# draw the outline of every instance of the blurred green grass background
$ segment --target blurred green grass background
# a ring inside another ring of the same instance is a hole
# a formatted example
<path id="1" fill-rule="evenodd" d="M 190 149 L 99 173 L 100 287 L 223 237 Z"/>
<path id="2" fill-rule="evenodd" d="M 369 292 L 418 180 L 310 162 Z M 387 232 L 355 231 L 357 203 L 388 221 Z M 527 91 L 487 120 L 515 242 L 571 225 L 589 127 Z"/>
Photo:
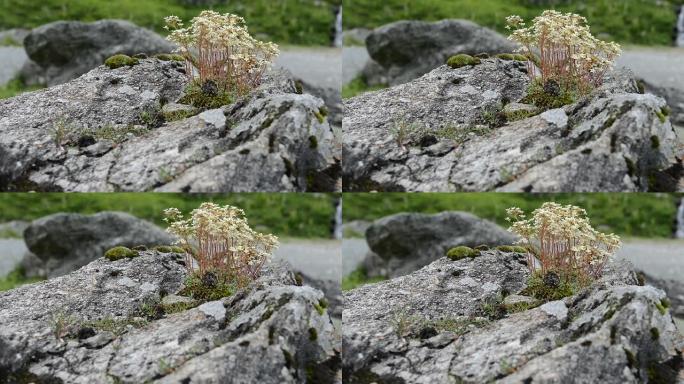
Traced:
<path id="1" fill-rule="evenodd" d="M 613 232 L 622 236 L 652 238 L 672 238 L 677 206 L 682 196 L 677 194 L 635 193 L 593 193 L 571 194 L 524 194 L 502 193 L 418 193 L 414 194 L 404 193 L 344 193 L 343 216 L 345 222 L 356 220 L 373 220 L 399 212 L 411 212 L 434 213 L 450 210 L 465 211 L 507 227 L 505 210 L 510 207 L 517 206 L 529 212 L 540 206 L 543 202 L 550 201 L 579 206 L 585 209 L 594 227 L 605 232 Z"/>
<path id="2" fill-rule="evenodd" d="M 594 34 L 603 39 L 638 45 L 673 45 L 673 29 L 676 23 L 675 6 L 682 3 L 678 0 L 423 0 L 419 1 L 411 0 L 345 0 L 344 29 L 361 27 L 374 28 L 395 21 L 406 19 L 433 21 L 449 18 L 467 19 L 505 34 L 505 18 L 510 15 L 517 14 L 529 21 L 546 9 L 555 9 L 561 11 L 578 13 L 587 18 Z"/>
<path id="3" fill-rule="evenodd" d="M 163 210 L 170 207 L 175 207 L 186 213 L 199 206 L 202 202 L 211 201 L 221 204 L 230 204 L 243 209 L 252 227 L 260 231 L 272 233 L 282 237 L 317 238 L 331 238 L 331 223 L 334 213 L 334 202 L 337 196 L 333 194 L 263 193 L 211 194 L 134 193 L 0 193 L 0 222 L 15 220 L 31 220 L 59 212 L 72 212 L 88 214 L 104 211 L 122 211 L 163 226 Z"/>
<path id="4" fill-rule="evenodd" d="M 140 26 L 163 33 L 163 18 L 170 15 L 176 15 L 187 21 L 198 14 L 204 9 L 213 9 L 220 12 L 231 12 L 244 17 L 252 34 L 259 38 L 276 42 L 280 44 L 307 45 L 330 45 L 330 32 L 334 19 L 332 5 L 341 4 L 341 0 L 218 0 L 214 1 L 200 0 L 0 0 L 0 30 L 12 28 L 33 28 L 53 21 L 64 20 L 94 21 L 101 19 L 122 19 L 129 20 Z"/>

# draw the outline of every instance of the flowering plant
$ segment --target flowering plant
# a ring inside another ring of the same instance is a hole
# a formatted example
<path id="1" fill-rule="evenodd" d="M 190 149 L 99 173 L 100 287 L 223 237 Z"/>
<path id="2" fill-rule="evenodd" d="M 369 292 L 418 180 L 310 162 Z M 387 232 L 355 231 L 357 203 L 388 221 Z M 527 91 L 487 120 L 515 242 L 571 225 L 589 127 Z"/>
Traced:
<path id="1" fill-rule="evenodd" d="M 586 93 L 594 86 L 600 85 L 607 70 L 611 68 L 614 60 L 622 52 L 618 43 L 601 41 L 591 34 L 586 18 L 572 13 L 565 14 L 552 10 L 547 10 L 533 20 L 533 25 L 525 28 L 525 22 L 521 17 L 514 15 L 507 18 L 507 24 L 506 28 L 512 31 L 509 39 L 522 45 L 521 51 L 529 57 L 534 57 L 533 49 L 537 48 L 540 54 L 538 64 L 543 85 L 552 80 L 567 88 L 574 88 L 581 93 Z M 528 61 L 530 78 L 535 79 L 537 72 L 535 66 Z"/>
<path id="2" fill-rule="evenodd" d="M 614 234 L 605 234 L 597 231 L 591 226 L 584 209 L 570 205 L 564 206 L 551 202 L 547 202 L 533 212 L 531 218 L 527 219 L 523 211 L 519 208 L 514 207 L 507 209 L 507 221 L 512 223 L 509 231 L 518 234 L 522 239 L 518 242 L 529 250 L 528 259 L 528 267 L 531 273 L 537 272 L 536 259 L 540 262 L 542 276 L 549 272 L 555 272 L 567 282 L 576 279 L 582 285 L 601 276 L 604 267 L 611 256 L 621 245 L 620 238 Z"/>
<path id="3" fill-rule="evenodd" d="M 201 278 L 210 271 L 225 282 L 235 283 L 239 287 L 245 286 L 250 281 L 259 277 L 261 269 L 269 258 L 273 250 L 279 244 L 276 236 L 269 234 L 261 234 L 250 228 L 242 210 L 232 206 L 220 206 L 213 203 L 202 203 L 199 208 L 193 210 L 189 218 L 184 218 L 182 213 L 176 208 L 169 208 L 164 211 L 165 221 L 169 223 L 168 232 L 178 236 L 177 244 L 185 249 L 189 253 L 186 257 L 186 267 L 191 274 L 198 273 Z M 194 260 L 198 266 L 195 270 Z"/>
<path id="4" fill-rule="evenodd" d="M 192 81 L 197 71 L 200 86 L 209 81 L 213 81 L 222 91 L 233 92 L 239 95 L 245 94 L 259 85 L 264 72 L 279 53 L 277 45 L 273 43 L 258 41 L 250 35 L 242 17 L 227 13 L 223 15 L 213 11 L 202 11 L 200 15 L 192 19 L 190 26 L 184 28 L 182 20 L 176 16 L 169 16 L 165 18 L 165 28 L 171 32 L 167 39 L 180 45 L 177 52 L 186 59 L 186 72 Z"/>

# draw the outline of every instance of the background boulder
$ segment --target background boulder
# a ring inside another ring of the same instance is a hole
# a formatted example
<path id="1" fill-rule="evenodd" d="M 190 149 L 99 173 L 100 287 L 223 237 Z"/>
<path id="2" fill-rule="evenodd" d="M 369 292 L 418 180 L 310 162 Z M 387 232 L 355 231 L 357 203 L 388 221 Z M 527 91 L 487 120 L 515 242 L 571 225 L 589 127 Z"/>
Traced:
<path id="1" fill-rule="evenodd" d="M 81 75 L 102 64 L 106 58 L 118 53 L 130 55 L 141 53 L 150 55 L 158 53 L 169 53 L 175 48 L 173 44 L 155 33 L 124 20 L 101 20 L 91 23 L 87 23 L 76 21 L 58 21 L 41 26 L 32 30 L 24 39 L 24 46 L 29 58 L 40 68 L 30 65 L 24 73 L 25 80 L 29 83 L 35 83 L 44 80 L 48 86 L 52 86 L 64 83 Z M 37 82 L 31 78 L 41 77 Z"/>
<path id="2" fill-rule="evenodd" d="M 366 257 L 364 264 L 368 275 L 393 277 L 407 274 L 420 268 L 445 255 L 450 248 L 461 245 L 473 247 L 481 245 L 493 246 L 502 245 L 509 245 L 516 241 L 516 236 L 491 222 L 463 212 L 443 212 L 432 215 L 417 213 L 400 213 L 377 220 L 366 230 L 366 240 L 371 251 Z"/>
<path id="3" fill-rule="evenodd" d="M 460 53 L 475 55 L 481 53 L 494 54 L 511 52 L 516 48 L 515 44 L 496 32 L 470 21 L 453 19 L 434 22 L 412 21 L 400 21 L 385 25 L 372 31 L 365 40 L 367 49 L 372 61 L 364 72 L 366 80 L 370 85 L 385 83 L 392 85 L 402 84 L 419 77 L 443 64 L 450 56 Z"/>
<path id="4" fill-rule="evenodd" d="M 59 213 L 44 217 L 34 221 L 24 230 L 24 239 L 28 248 L 42 263 L 41 267 L 50 278 L 63 275 L 89 263 L 94 260 L 103 256 L 108 249 L 117 246 L 133 247 L 140 245 L 151 246 L 171 244 L 174 240 L 172 236 L 153 224 L 122 212 L 102 212 L 91 215 L 86 215 L 70 213 Z M 24 264 L 27 268 L 26 273 L 30 275 L 35 275 L 37 266 Z"/>

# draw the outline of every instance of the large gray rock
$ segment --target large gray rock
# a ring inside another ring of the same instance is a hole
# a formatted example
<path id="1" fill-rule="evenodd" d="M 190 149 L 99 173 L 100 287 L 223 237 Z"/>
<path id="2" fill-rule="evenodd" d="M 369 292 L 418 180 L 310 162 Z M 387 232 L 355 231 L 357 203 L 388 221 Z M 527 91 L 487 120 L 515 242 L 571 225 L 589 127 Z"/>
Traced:
<path id="1" fill-rule="evenodd" d="M 461 245 L 473 247 L 484 245 L 490 246 L 509 245 L 517 240 L 516 236 L 491 222 L 463 212 L 444 212 L 432 215 L 417 213 L 402 213 L 389 216 L 375 221 L 365 232 L 367 244 L 371 250 L 364 261 L 364 265 L 369 275 L 395 277 L 412 272 L 444 256 L 450 248 Z"/>
<path id="2" fill-rule="evenodd" d="M 85 192 L 141 191 L 188 192 L 291 191 L 332 191 L 336 189 L 340 170 L 340 151 L 325 114 L 324 101 L 310 95 L 298 95 L 292 78 L 279 71 L 268 72 L 261 86 L 249 96 L 225 107 L 180 120 L 165 123 L 159 113 L 162 104 L 177 101 L 182 97 L 187 81 L 182 63 L 151 59 L 142 59 L 138 65 L 111 70 L 103 65 L 79 78 L 58 86 L 0 101 L 0 190 L 76 191 Z"/>
<path id="3" fill-rule="evenodd" d="M 42 261 L 41 269 L 45 271 L 48 277 L 60 276 L 70 272 L 102 256 L 110 248 L 117 246 L 133 247 L 140 245 L 151 246 L 171 244 L 174 240 L 172 236 L 153 224 L 123 212 L 102 212 L 91 215 L 85 215 L 73 213 L 58 213 L 41 218 L 32 222 L 24 231 L 24 240 L 29 250 Z M 26 271 L 28 275 L 36 275 L 35 266 Z"/>
<path id="4" fill-rule="evenodd" d="M 491 304 L 510 294 L 516 294 L 526 287 L 528 272 L 525 255 L 486 250 L 480 257 L 455 261 L 442 258 L 414 273 L 383 282 L 364 286 L 344 293 L 343 370 L 345 381 L 351 384 L 374 382 L 393 383 L 571 383 L 623 383 L 676 382 L 677 371 L 682 368 L 681 352 L 684 344 L 667 309 L 660 310 L 665 297 L 664 291 L 648 286 L 638 286 L 635 274 L 626 262 L 609 264 L 604 278 L 576 295 L 535 308 L 512 313 L 493 312 Z"/>
<path id="5" fill-rule="evenodd" d="M 333 383 L 339 374 L 339 341 L 326 311 L 319 313 L 315 308 L 323 297 L 321 292 L 312 288 L 296 286 L 293 273 L 285 263 L 273 263 L 266 266 L 261 277 L 243 291 L 203 306 L 175 313 L 150 313 L 145 310 L 169 295 L 178 294 L 187 276 L 183 261 L 184 255 L 150 252 L 141 252 L 140 257 L 112 262 L 101 258 L 70 274 L 44 282 L 0 293 L 0 376 L 7 382 L 94 383 L 236 383 Z"/>
<path id="6" fill-rule="evenodd" d="M 494 54 L 511 52 L 516 48 L 515 44 L 496 32 L 466 20 L 458 20 L 454 19 L 435 22 L 413 21 L 399 21 L 375 29 L 366 39 L 366 47 L 372 60 L 363 71 L 368 84 L 378 84 L 387 83 L 394 85 L 405 83 L 421 76 L 442 65 L 450 56 L 460 53 L 475 55 L 481 53 Z"/>
<path id="7" fill-rule="evenodd" d="M 146 54 L 167 53 L 172 51 L 175 46 L 164 38 L 151 31 L 137 26 L 130 22 L 122 20 L 101 20 L 91 23 L 87 23 L 76 21 L 59 21 L 47 24 L 34 29 L 24 38 L 24 46 L 29 57 L 40 69 L 41 74 L 48 86 L 62 84 L 83 74 L 100 65 L 108 57 L 119 53 L 131 55 L 142 53 Z"/>
<path id="8" fill-rule="evenodd" d="M 498 111 L 506 104 L 521 101 L 526 95 L 529 80 L 525 63 L 487 58 L 482 64 L 455 69 L 443 66 L 412 82 L 376 92 L 367 93 L 345 101 L 345 115 L 343 121 L 343 180 L 346 191 L 492 191 L 571 192 L 670 191 L 675 189 L 677 174 L 680 164 L 677 136 L 668 118 L 664 114 L 665 100 L 650 94 L 639 94 L 633 77 L 628 70 L 609 72 L 603 86 L 577 103 L 514 122 L 499 121 Z M 414 133 L 400 145 L 394 132 L 398 126 Z M 439 139 L 439 132 L 455 128 L 467 134 Z"/>

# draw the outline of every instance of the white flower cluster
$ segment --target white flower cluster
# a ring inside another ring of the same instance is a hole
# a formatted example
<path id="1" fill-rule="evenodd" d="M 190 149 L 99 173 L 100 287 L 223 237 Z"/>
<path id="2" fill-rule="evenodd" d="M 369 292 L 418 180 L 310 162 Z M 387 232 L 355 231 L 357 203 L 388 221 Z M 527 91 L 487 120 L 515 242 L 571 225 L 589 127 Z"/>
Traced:
<path id="1" fill-rule="evenodd" d="M 514 207 L 507 210 L 507 220 L 512 223 L 509 231 L 518 234 L 522 238 L 519 243 L 525 246 L 538 258 L 543 273 L 554 271 L 566 277 L 570 276 L 578 279 L 582 282 L 587 282 L 600 276 L 606 263 L 614 253 L 621 245 L 620 238 L 614 234 L 606 234 L 596 231 L 591 225 L 584 209 L 570 205 L 565 206 L 551 202 L 547 202 L 533 212 L 532 217 L 528 219 L 521 209 Z M 530 258 L 530 269 L 532 273 L 536 270 L 534 260 Z"/>
<path id="2" fill-rule="evenodd" d="M 242 285 L 258 277 L 263 266 L 268 260 L 272 252 L 278 245 L 278 239 L 275 235 L 259 233 L 250 228 L 242 210 L 228 205 L 222 206 L 212 203 L 202 203 L 199 208 L 193 210 L 189 218 L 184 218 L 182 213 L 176 208 L 169 208 L 164 211 L 165 221 L 169 223 L 168 232 L 178 236 L 178 244 L 190 253 L 185 263 L 191 273 L 199 272 L 200 276 L 209 271 L 220 274 L 222 278 Z M 195 270 L 193 259 L 197 262 L 198 271 Z"/>
<path id="3" fill-rule="evenodd" d="M 563 83 L 573 79 L 581 84 L 599 85 L 606 71 L 612 68 L 613 62 L 622 51 L 618 43 L 601 41 L 591 34 L 586 18 L 575 14 L 569 13 L 564 14 L 554 10 L 547 10 L 533 20 L 533 25 L 526 27 L 523 18 L 514 15 L 507 18 L 507 29 L 512 30 L 509 39 L 522 44 L 521 50 L 531 56 L 534 49 L 538 49 L 540 53 L 540 67 L 544 81 L 553 79 Z"/>
<path id="4" fill-rule="evenodd" d="M 185 27 L 181 19 L 176 16 L 169 16 L 165 18 L 165 28 L 171 32 L 167 39 L 180 45 L 177 52 L 187 59 L 188 73 L 192 80 L 196 69 L 201 83 L 211 79 L 228 91 L 233 91 L 239 94 L 244 94 L 259 85 L 262 75 L 279 53 L 278 46 L 271 42 L 264 42 L 254 39 L 249 33 L 243 17 L 227 13 L 223 15 L 213 11 L 202 11 L 200 15 L 192 19 L 190 26 Z"/>

